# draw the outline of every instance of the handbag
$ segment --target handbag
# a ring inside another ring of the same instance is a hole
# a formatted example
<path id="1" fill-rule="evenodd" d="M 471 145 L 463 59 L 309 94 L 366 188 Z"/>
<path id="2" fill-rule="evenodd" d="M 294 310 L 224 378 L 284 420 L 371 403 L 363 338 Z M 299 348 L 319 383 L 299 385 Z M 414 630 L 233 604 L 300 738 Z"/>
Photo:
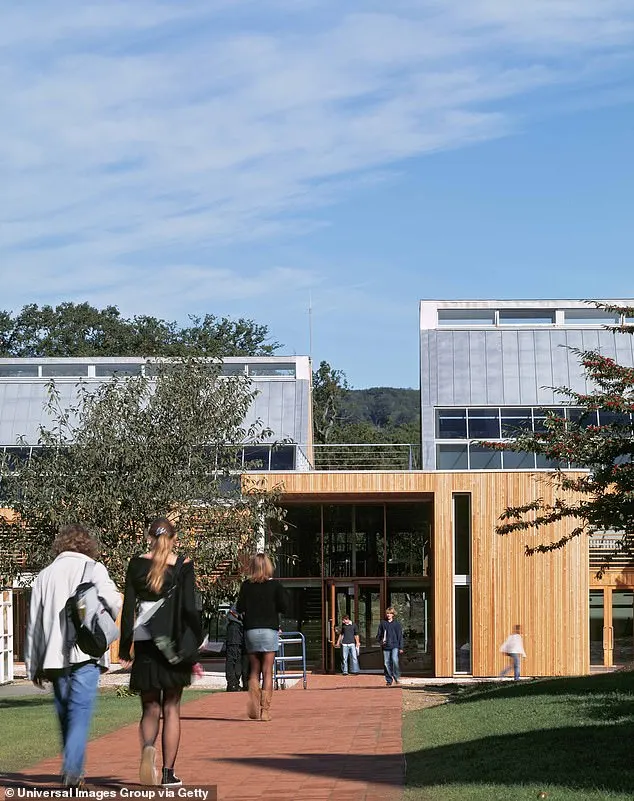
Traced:
<path id="1" fill-rule="evenodd" d="M 165 658 L 172 665 L 190 665 L 197 661 L 199 643 L 192 629 L 183 623 L 182 616 L 182 589 L 180 581 L 181 572 L 184 562 L 183 556 L 178 556 L 176 563 L 172 584 L 164 596 L 145 612 L 138 622 L 146 627 L 155 645 Z"/>

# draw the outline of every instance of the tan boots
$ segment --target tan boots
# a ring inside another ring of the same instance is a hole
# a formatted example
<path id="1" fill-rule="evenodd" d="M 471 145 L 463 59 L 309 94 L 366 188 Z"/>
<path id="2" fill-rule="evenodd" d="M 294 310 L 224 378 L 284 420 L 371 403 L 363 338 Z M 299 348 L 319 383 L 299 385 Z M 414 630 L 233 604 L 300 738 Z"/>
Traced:
<path id="1" fill-rule="evenodd" d="M 270 710 L 273 694 L 271 690 L 261 690 L 257 679 L 249 679 L 248 688 L 247 714 L 249 719 L 267 721 L 271 721 Z"/>
<path id="2" fill-rule="evenodd" d="M 247 713 L 249 718 L 256 720 L 260 718 L 260 686 L 257 678 L 249 678 L 248 685 L 248 690 Z"/>
<path id="3" fill-rule="evenodd" d="M 270 710 L 272 699 L 273 692 L 270 690 L 261 690 L 260 701 L 260 720 L 265 721 L 270 721 L 271 719 Z"/>

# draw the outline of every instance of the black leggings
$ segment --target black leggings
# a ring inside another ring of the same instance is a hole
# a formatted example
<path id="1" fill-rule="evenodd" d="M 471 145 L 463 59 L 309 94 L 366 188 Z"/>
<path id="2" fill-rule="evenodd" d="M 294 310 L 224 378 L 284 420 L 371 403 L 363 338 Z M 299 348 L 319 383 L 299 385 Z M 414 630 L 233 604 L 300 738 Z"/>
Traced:
<path id="1" fill-rule="evenodd" d="M 161 713 L 163 718 L 162 741 L 163 767 L 173 769 L 178 751 L 180 739 L 180 705 L 182 693 L 182 687 L 141 692 L 142 716 L 140 723 L 140 733 L 142 746 L 154 745 L 158 736 Z"/>

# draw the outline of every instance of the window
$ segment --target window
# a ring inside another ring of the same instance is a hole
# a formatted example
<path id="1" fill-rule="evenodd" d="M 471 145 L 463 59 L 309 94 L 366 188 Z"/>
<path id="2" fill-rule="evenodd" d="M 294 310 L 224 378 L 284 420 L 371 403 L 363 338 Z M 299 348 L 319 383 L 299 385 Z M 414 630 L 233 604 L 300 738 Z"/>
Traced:
<path id="1" fill-rule="evenodd" d="M 475 470 L 486 470 L 501 469 L 501 452 L 493 449 L 478 445 L 470 444 L 470 469 Z"/>
<path id="2" fill-rule="evenodd" d="M 42 377 L 82 377 L 88 375 L 88 364 L 43 364 L 41 367 L 41 373 Z"/>
<path id="3" fill-rule="evenodd" d="M 229 376 L 242 375 L 246 374 L 246 364 L 232 363 L 223 363 L 221 370 L 221 374 L 225 376 Z"/>
<path id="4" fill-rule="evenodd" d="M 469 326 L 494 325 L 495 318 L 495 314 L 494 310 L 484 309 L 442 309 L 438 311 L 438 324 L 441 326 Z"/>
<path id="5" fill-rule="evenodd" d="M 531 408 L 501 408 L 501 425 L 503 438 L 512 438 L 526 431 L 532 431 L 532 412 Z"/>
<path id="6" fill-rule="evenodd" d="M 562 408 L 536 408 L 533 410 L 534 422 L 534 432 L 541 433 L 548 431 L 546 424 L 547 419 L 554 414 L 556 417 L 565 418 L 565 410 Z"/>
<path id="7" fill-rule="evenodd" d="M 466 493 L 455 493 L 452 498 L 453 502 L 454 565 L 453 573 L 454 595 L 454 672 L 469 673 L 471 669 L 471 581 L 470 573 L 471 561 L 471 495 Z"/>
<path id="8" fill-rule="evenodd" d="M 97 364 L 95 367 L 95 375 L 98 377 L 111 377 L 115 375 L 123 377 L 128 376 L 137 376 L 141 375 L 142 368 L 142 364 L 125 364 L 127 363 L 118 364 L 112 363 L 114 364 Z"/>
<path id="9" fill-rule="evenodd" d="M 248 364 L 248 374 L 253 377 L 264 377 L 287 376 L 295 377 L 295 364 Z"/>
<path id="10" fill-rule="evenodd" d="M 514 469 L 535 469 L 535 454 L 531 452 L 526 452 L 504 451 L 502 453 L 503 469 L 507 470 Z"/>
<path id="11" fill-rule="evenodd" d="M 555 320 L 555 311 L 536 309 L 501 309 L 499 312 L 499 325 L 541 325 L 554 324 Z"/>
<path id="12" fill-rule="evenodd" d="M 581 308 L 579 309 L 566 309 L 564 312 L 564 320 L 566 325 L 616 325 L 619 321 L 619 315 L 599 309 L 588 308 L 588 309 Z"/>
<path id="13" fill-rule="evenodd" d="M 467 445 L 442 444 L 437 446 L 437 464 L 436 466 L 438 470 L 467 470 L 468 466 Z"/>
<path id="14" fill-rule="evenodd" d="M 25 364 L 19 365 L 9 365 L 5 364 L 0 366 L 0 377 L 9 377 L 13 378 L 30 377 L 38 377 L 38 365 Z"/>
<path id="15" fill-rule="evenodd" d="M 437 432 L 436 437 L 439 439 L 466 439 L 467 435 L 466 409 L 439 409 L 437 412 Z"/>
<path id="16" fill-rule="evenodd" d="M 474 439 L 496 439 L 500 438 L 499 408 L 481 408 L 479 409 L 468 409 L 468 430 L 469 438 Z"/>

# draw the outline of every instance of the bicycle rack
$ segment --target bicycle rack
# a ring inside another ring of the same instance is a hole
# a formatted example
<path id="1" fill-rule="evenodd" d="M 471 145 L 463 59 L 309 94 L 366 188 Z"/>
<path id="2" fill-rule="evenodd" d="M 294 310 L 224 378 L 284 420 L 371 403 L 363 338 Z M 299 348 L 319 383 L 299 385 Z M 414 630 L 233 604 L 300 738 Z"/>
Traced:
<path id="1" fill-rule="evenodd" d="M 279 635 L 279 645 L 277 653 L 274 660 L 274 666 L 273 677 L 275 690 L 286 689 L 286 681 L 289 679 L 301 679 L 303 683 L 303 688 L 307 690 L 306 651 L 305 636 L 300 632 L 284 632 Z M 301 645 L 301 655 L 286 655 L 286 647 L 292 645 Z M 301 671 L 288 671 L 285 663 L 301 664 Z"/>

